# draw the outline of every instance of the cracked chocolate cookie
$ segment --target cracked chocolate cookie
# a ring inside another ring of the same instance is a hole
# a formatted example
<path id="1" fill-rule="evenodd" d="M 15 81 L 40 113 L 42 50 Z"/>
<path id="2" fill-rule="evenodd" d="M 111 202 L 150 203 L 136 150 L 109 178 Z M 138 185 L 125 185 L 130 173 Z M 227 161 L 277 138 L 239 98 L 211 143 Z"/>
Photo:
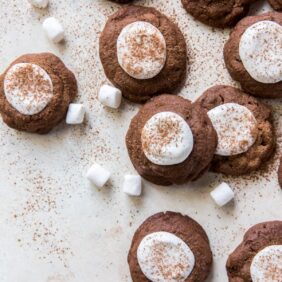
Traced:
<path id="1" fill-rule="evenodd" d="M 177 26 L 164 15 L 153 8 L 134 6 L 130 6 L 119 10 L 109 18 L 101 35 L 100 40 L 100 57 L 105 73 L 108 78 L 115 86 L 121 90 L 124 97 L 134 102 L 144 102 L 153 96 L 165 93 L 170 93 L 180 87 L 186 75 L 186 44 L 183 35 Z"/>
<path id="2" fill-rule="evenodd" d="M 226 266 L 229 279 L 229 282 L 237 282 L 241 281 L 248 282 L 254 281 L 269 282 L 277 282 L 281 281 L 282 275 L 282 221 L 271 221 L 258 224 L 249 229 L 244 236 L 243 241 L 233 252 L 228 258 Z"/>
<path id="3" fill-rule="evenodd" d="M 217 143 L 216 133 L 213 128 L 205 110 L 198 106 L 193 106 L 190 101 L 180 97 L 172 95 L 162 95 L 152 99 L 144 105 L 132 120 L 126 138 L 126 144 L 130 158 L 135 168 L 142 177 L 156 184 L 161 185 L 181 184 L 186 182 L 195 180 L 201 176 L 208 168 L 213 157 Z"/>
<path id="4" fill-rule="evenodd" d="M 110 1 L 123 4 L 132 2 L 134 0 L 110 0 Z"/>
<path id="5" fill-rule="evenodd" d="M 202 282 L 206 280 L 210 272 L 212 263 L 212 254 L 208 238 L 203 228 L 195 221 L 189 217 L 176 212 L 166 212 L 164 213 L 158 213 L 148 218 L 138 229 L 135 233 L 128 256 L 128 261 L 133 282 L 165 281 Z"/>
<path id="6" fill-rule="evenodd" d="M 282 0 L 268 0 L 268 1 L 273 8 L 274 9 L 278 11 L 281 11 L 282 9 Z"/>
<path id="7" fill-rule="evenodd" d="M 187 11 L 189 13 L 198 20 L 204 23 L 213 27 L 217 27 L 222 28 L 234 26 L 240 19 L 247 15 L 249 8 L 251 4 L 257 1 L 257 0 L 204 0 L 182 0 L 182 4 Z"/>
<path id="8" fill-rule="evenodd" d="M 69 103 L 75 98 L 77 91 L 77 85 L 75 77 L 71 71 L 67 69 L 61 60 L 51 53 L 42 53 L 40 54 L 29 54 L 21 56 L 12 63 L 0 77 L 0 111 L 4 122 L 10 127 L 22 131 L 44 134 L 48 132 L 65 118 Z"/>
<path id="9" fill-rule="evenodd" d="M 222 173 L 228 175 L 240 175 L 248 173 L 258 169 L 263 164 L 273 155 L 275 148 L 275 134 L 272 122 L 272 112 L 270 108 L 255 98 L 246 94 L 240 90 L 233 87 L 219 85 L 221 86 L 215 86 L 207 90 L 196 102 L 197 105 L 206 111 L 217 133 L 218 139 L 218 144 L 212 164 L 211 169 L 216 172 Z"/>
<path id="10" fill-rule="evenodd" d="M 282 97 L 282 50 L 281 46 L 282 42 L 282 14 L 277 12 L 271 12 L 264 14 L 245 18 L 239 22 L 231 33 L 229 39 L 225 45 L 224 50 L 224 57 L 227 68 L 232 78 L 240 83 L 244 91 L 255 96 L 270 98 L 278 98 Z"/>

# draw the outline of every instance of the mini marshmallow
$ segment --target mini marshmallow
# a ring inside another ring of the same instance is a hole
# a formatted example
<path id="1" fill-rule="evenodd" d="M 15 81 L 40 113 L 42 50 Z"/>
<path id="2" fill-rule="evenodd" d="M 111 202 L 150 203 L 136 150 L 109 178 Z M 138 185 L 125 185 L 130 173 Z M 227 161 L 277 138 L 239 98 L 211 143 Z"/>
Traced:
<path id="1" fill-rule="evenodd" d="M 210 193 L 211 196 L 216 203 L 218 205 L 221 207 L 225 205 L 229 202 L 234 198 L 234 193 L 233 191 L 228 184 L 223 182 L 222 184 L 221 184 Z"/>
<path id="2" fill-rule="evenodd" d="M 106 169 L 97 164 L 95 164 L 91 166 L 91 167 L 88 171 L 86 176 L 88 180 L 90 180 L 93 184 L 99 188 L 102 188 L 110 178 L 110 172 Z"/>
<path id="3" fill-rule="evenodd" d="M 69 106 L 66 118 L 66 123 L 69 124 L 80 124 L 83 122 L 85 114 L 85 109 L 84 105 L 80 104 L 78 104 L 70 103 Z"/>
<path id="4" fill-rule="evenodd" d="M 124 178 L 123 188 L 123 192 L 131 196 L 140 196 L 142 191 L 142 181 L 140 176 L 138 175 L 125 175 Z"/>
<path id="5" fill-rule="evenodd" d="M 98 97 L 98 100 L 104 105 L 113 108 L 117 108 L 120 106 L 121 102 L 122 94 L 120 90 L 114 87 L 107 85 L 103 85 L 100 89 Z"/>
<path id="6" fill-rule="evenodd" d="M 59 21 L 56 18 L 52 17 L 48 17 L 50 18 L 46 18 L 43 23 L 43 28 L 48 38 L 55 43 L 58 43 L 64 39 L 64 30 L 62 26 Z"/>
<path id="7" fill-rule="evenodd" d="M 48 6 L 49 0 L 27 0 L 31 3 L 30 4 L 37 8 L 46 8 Z"/>

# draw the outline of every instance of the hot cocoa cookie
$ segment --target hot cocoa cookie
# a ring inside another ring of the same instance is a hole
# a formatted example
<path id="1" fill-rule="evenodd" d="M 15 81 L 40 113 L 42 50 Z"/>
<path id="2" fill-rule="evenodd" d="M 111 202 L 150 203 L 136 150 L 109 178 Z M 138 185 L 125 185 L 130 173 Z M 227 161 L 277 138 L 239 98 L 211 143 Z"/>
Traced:
<path id="1" fill-rule="evenodd" d="M 268 98 L 277 98 L 282 97 L 282 50 L 281 46 L 282 42 L 282 14 L 277 12 L 272 12 L 260 15 L 248 17 L 239 22 L 231 33 L 230 37 L 224 48 L 224 57 L 227 68 L 232 78 L 240 83 L 244 91 L 256 96 Z"/>
<path id="2" fill-rule="evenodd" d="M 274 9 L 278 11 L 281 11 L 282 9 L 282 1 L 280 0 L 268 0 L 268 1 L 273 8 Z"/>
<path id="3" fill-rule="evenodd" d="M 132 101 L 137 102 L 144 102 L 153 96 L 164 93 L 171 92 L 180 86 L 185 77 L 186 71 L 186 44 L 183 36 L 177 25 L 172 22 L 164 15 L 153 8 L 134 6 L 129 6 L 120 10 L 109 18 L 103 31 L 100 38 L 100 58 L 106 75 L 111 82 L 118 88 L 122 90 L 123 96 Z"/>
<path id="4" fill-rule="evenodd" d="M 138 113 L 132 120 L 126 138 L 126 144 L 130 158 L 135 168 L 142 177 L 158 185 L 163 185 L 180 184 L 197 179 L 202 173 L 208 169 L 214 154 L 217 142 L 216 134 L 206 113 L 201 107 L 193 106 L 191 102 L 183 98 L 172 95 L 162 95 L 152 99 L 143 106 Z"/>
<path id="5" fill-rule="evenodd" d="M 51 53 L 43 53 L 39 54 L 30 54 L 24 55 L 15 60 L 0 77 L 0 111 L 4 122 L 9 126 L 18 130 L 41 134 L 49 132 L 55 126 L 64 119 L 70 102 L 75 98 L 77 91 L 77 86 L 75 77 L 71 71 L 67 69 L 61 60 Z"/>
<path id="6" fill-rule="evenodd" d="M 198 20 L 204 23 L 213 27 L 217 27 L 222 28 L 234 26 L 240 19 L 247 15 L 249 8 L 251 4 L 258 0 L 212 0 L 214 1 L 206 0 L 182 0 L 182 4 L 187 11 L 189 13 Z"/>
<path id="7" fill-rule="evenodd" d="M 196 105 L 206 110 L 218 135 L 218 144 L 211 168 L 213 171 L 223 173 L 229 175 L 240 175 L 248 173 L 257 169 L 269 159 L 273 154 L 275 147 L 275 134 L 272 122 L 272 116 L 271 109 L 267 106 L 253 97 L 246 94 L 240 90 L 229 86 L 216 86 L 209 89 L 196 101 Z"/>
<path id="8" fill-rule="evenodd" d="M 282 221 L 272 221 L 258 224 L 249 229 L 244 236 L 243 242 L 237 247 L 229 257 L 226 266 L 229 279 L 230 282 L 247 281 L 258 281 L 277 282 L 281 281 L 282 273 Z"/>
<path id="9" fill-rule="evenodd" d="M 135 233 L 128 256 L 128 261 L 133 282 L 166 281 L 182 281 L 189 282 L 196 281 L 200 282 L 205 281 L 210 271 L 212 263 L 212 253 L 210 247 L 208 238 L 202 227 L 195 221 L 188 216 L 184 216 L 179 213 L 170 212 L 156 214 L 147 219 L 138 229 Z"/>

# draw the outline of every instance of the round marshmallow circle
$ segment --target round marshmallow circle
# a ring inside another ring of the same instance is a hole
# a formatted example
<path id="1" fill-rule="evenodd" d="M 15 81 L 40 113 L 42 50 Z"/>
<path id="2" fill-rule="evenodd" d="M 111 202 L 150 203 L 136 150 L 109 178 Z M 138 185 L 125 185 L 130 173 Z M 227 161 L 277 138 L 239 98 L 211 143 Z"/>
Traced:
<path id="1" fill-rule="evenodd" d="M 250 269 L 251 277 L 253 282 L 276 282 L 281 281 L 282 277 L 282 245 L 273 245 L 265 248 L 256 254 L 252 261 Z"/>
<path id="2" fill-rule="evenodd" d="M 182 239 L 171 233 L 165 232 L 156 232 L 148 235 L 143 238 L 137 250 L 137 255 L 138 263 L 144 275 L 152 282 L 184 282 L 194 269 L 195 263 L 195 257 L 192 251 L 186 243 Z"/>
<path id="3" fill-rule="evenodd" d="M 160 112 L 151 117 L 146 123 L 143 128 L 141 136 L 142 148 L 145 155 L 152 163 L 165 166 L 168 165 L 172 165 L 181 163 L 186 160 L 192 151 L 194 143 L 193 134 L 189 125 L 181 116 L 173 112 Z"/>
<path id="4" fill-rule="evenodd" d="M 207 113 L 217 133 L 218 139 L 218 143 L 216 151 L 217 155 L 225 156 L 229 156 L 236 155 L 246 152 L 255 142 L 257 137 L 257 123 L 256 119 L 251 111 L 247 108 L 241 105 L 234 103 L 227 103 L 216 107 L 212 109 Z"/>
<path id="5" fill-rule="evenodd" d="M 44 69 L 39 66 L 35 64 L 25 63 L 20 63 L 12 66 L 8 71 L 5 76 L 4 81 L 4 92 L 6 97 L 8 101 L 16 110 L 22 114 L 27 115 L 32 115 L 36 114 L 40 112 L 48 105 L 51 100 L 53 96 L 53 86 L 52 81 L 50 77 Z"/>
<path id="6" fill-rule="evenodd" d="M 164 37 L 160 31 L 153 25 L 147 22 L 137 21 L 125 26 L 121 32 L 117 40 L 117 55 L 118 61 L 122 69 L 129 75 L 134 78 L 142 80 L 152 78 L 159 74 L 166 62 L 166 42 Z"/>
<path id="7" fill-rule="evenodd" d="M 260 21 L 247 28 L 241 37 L 239 47 L 239 51 L 240 57 L 245 68 L 252 78 L 259 82 L 269 84 L 281 82 L 282 78 L 282 26 L 275 22 L 271 21 Z"/>

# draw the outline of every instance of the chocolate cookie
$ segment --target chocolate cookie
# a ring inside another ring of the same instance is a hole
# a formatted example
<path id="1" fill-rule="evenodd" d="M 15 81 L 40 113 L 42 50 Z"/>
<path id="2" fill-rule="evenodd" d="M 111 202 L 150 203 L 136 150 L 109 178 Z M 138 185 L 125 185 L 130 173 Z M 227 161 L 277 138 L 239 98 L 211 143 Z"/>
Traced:
<path id="1" fill-rule="evenodd" d="M 198 20 L 204 23 L 213 27 L 217 27 L 222 28 L 234 26 L 240 19 L 247 15 L 249 8 L 251 4 L 258 0 L 212 0 L 214 1 L 206 0 L 182 0 L 182 4 L 187 11 L 189 13 Z"/>
<path id="2" fill-rule="evenodd" d="M 42 53 L 40 54 L 30 54 L 24 55 L 15 60 L 0 77 L 0 111 L 4 122 L 9 126 L 17 130 L 43 134 L 48 132 L 65 118 L 69 103 L 75 98 L 77 91 L 77 86 L 75 77 L 71 71 L 67 69 L 61 60 L 51 53 Z"/>
<path id="3" fill-rule="evenodd" d="M 282 1 L 280 0 L 268 0 L 268 1 L 273 8 L 274 9 L 278 11 L 281 11 L 282 9 Z"/>
<path id="4" fill-rule="evenodd" d="M 282 190 L 282 159 L 281 157 L 279 166 L 278 171 L 278 181 L 281 188 Z"/>
<path id="5" fill-rule="evenodd" d="M 232 138 L 231 134 L 234 133 L 235 139 L 247 128 L 247 121 L 249 125 L 250 118 L 255 119 L 255 127 L 251 129 L 250 136 L 239 140 L 239 149 L 243 149 L 242 153 L 236 154 L 227 154 L 215 155 L 212 164 L 211 168 L 213 171 L 229 175 L 240 175 L 248 173 L 257 169 L 269 159 L 273 154 L 275 147 L 275 134 L 272 122 L 272 114 L 270 108 L 256 99 L 244 93 L 240 90 L 229 86 L 214 86 L 206 91 L 196 102 L 196 104 L 210 114 L 212 109 L 219 109 L 219 106 L 232 104 L 239 105 L 240 109 L 248 112 L 252 114 L 252 117 L 246 116 L 241 117 L 234 121 L 238 122 L 240 127 L 233 126 L 232 121 L 228 121 L 225 126 L 221 128 L 222 132 L 226 132 L 231 136 L 218 136 L 218 144 L 226 142 L 227 145 L 230 140 L 234 143 L 228 144 L 231 146 L 236 145 L 234 140 Z M 224 123 L 224 119 L 219 115 L 219 119 Z M 251 143 L 248 143 L 248 138 L 252 138 Z M 230 117 L 232 112 L 227 113 Z M 231 128 L 232 133 L 228 132 Z M 224 148 L 228 150 L 230 148 Z"/>
<path id="6" fill-rule="evenodd" d="M 170 93 L 180 86 L 185 78 L 186 72 L 186 44 L 183 36 L 177 25 L 172 22 L 164 15 L 153 8 L 135 6 L 131 6 L 119 10 L 109 18 L 103 31 L 100 38 L 100 57 L 105 73 L 108 78 L 117 88 L 121 89 L 124 97 L 135 102 L 144 102 L 153 96 L 164 93 Z"/>
<path id="7" fill-rule="evenodd" d="M 244 236 L 243 242 L 238 246 L 228 258 L 226 266 L 229 279 L 229 282 L 250 281 L 258 281 L 279 282 L 282 276 L 282 221 L 272 221 L 258 224 L 249 229 Z"/>
<path id="8" fill-rule="evenodd" d="M 246 35 L 246 31 L 251 27 L 258 23 L 266 23 L 263 21 L 270 21 L 279 24 L 281 27 L 282 21 L 282 14 L 277 12 L 272 12 L 255 16 L 247 17 L 239 22 L 231 33 L 229 39 L 225 45 L 224 50 L 224 57 L 227 68 L 232 78 L 240 83 L 244 91 L 253 95 L 256 96 L 268 98 L 277 98 L 282 97 L 282 81 L 276 80 L 270 83 L 264 82 L 264 79 L 253 78 L 250 73 L 250 70 L 255 71 L 259 70 L 254 68 L 259 66 L 259 62 L 253 66 L 248 66 L 250 67 L 249 73 L 246 68 L 247 64 L 244 65 L 240 52 L 240 43 L 243 35 Z M 272 38 L 268 38 L 264 40 L 264 43 L 277 47 L 278 52 L 281 52 L 281 30 L 280 32 L 280 36 L 276 36 Z M 264 53 L 252 55 L 251 54 L 244 60 L 253 59 L 263 59 L 265 64 L 270 58 L 265 56 L 272 46 L 265 46 L 266 49 Z M 271 57 L 276 65 L 276 74 L 281 75 L 281 62 L 279 67 L 279 61 L 282 57 L 275 54 Z M 263 36 L 271 36 L 271 32 L 265 32 L 266 29 L 261 27 Z M 266 70 L 260 74 L 264 75 L 272 70 L 272 66 L 268 65 Z M 255 44 L 256 44 L 256 40 L 259 39 L 257 34 L 256 37 L 249 40 Z M 247 46 L 246 46 L 246 50 L 256 50 Z M 243 53 L 243 43 L 241 49 Z M 257 44 L 257 46 L 262 46 L 262 44 Z"/>
<path id="9" fill-rule="evenodd" d="M 214 153 L 217 143 L 216 134 L 206 113 L 201 107 L 192 105 L 190 101 L 180 97 L 172 95 L 162 95 L 152 99 L 143 106 L 138 113 L 132 120 L 126 138 L 126 144 L 130 158 L 135 168 L 142 177 L 158 185 L 163 185 L 180 184 L 197 179 L 208 169 Z M 160 118 L 154 125 L 154 118 L 161 115 L 168 115 L 165 113 L 172 113 L 167 120 Z M 174 112 L 177 117 L 172 117 Z M 165 163 L 159 162 L 159 158 Z M 151 127 L 151 132 L 147 130 Z M 171 158 L 176 162 L 171 162 Z M 150 159 L 148 157 L 155 157 Z"/>
<path id="10" fill-rule="evenodd" d="M 195 221 L 188 216 L 184 216 L 179 213 L 172 212 L 158 213 L 148 218 L 138 229 L 135 233 L 128 256 L 128 261 L 133 282 L 148 282 L 155 278 L 153 281 L 177 281 L 191 282 L 196 281 L 200 282 L 205 281 L 211 269 L 212 261 L 212 253 L 210 247 L 208 238 L 202 227 Z"/>

